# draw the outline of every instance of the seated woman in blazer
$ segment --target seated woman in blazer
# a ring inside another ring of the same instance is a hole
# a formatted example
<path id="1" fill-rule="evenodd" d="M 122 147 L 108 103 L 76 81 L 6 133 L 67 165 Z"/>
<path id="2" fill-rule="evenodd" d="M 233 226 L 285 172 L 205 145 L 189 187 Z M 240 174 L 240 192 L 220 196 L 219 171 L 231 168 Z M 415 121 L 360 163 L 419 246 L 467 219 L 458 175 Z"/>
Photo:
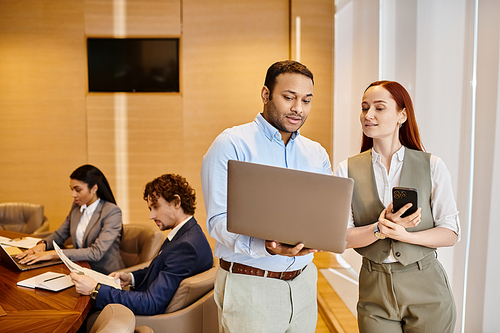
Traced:
<path id="1" fill-rule="evenodd" d="M 59 257 L 53 248 L 52 240 L 60 246 L 71 236 L 74 249 L 63 249 L 64 254 L 73 261 L 87 261 L 93 270 L 106 274 L 124 268 L 125 266 L 121 257 L 119 247 L 122 230 L 122 214 L 120 209 L 117 205 L 107 179 L 99 169 L 91 165 L 83 165 L 75 170 L 70 176 L 70 186 L 74 200 L 69 214 L 58 230 L 40 242 L 34 247 L 17 256 L 23 264 L 32 264 L 39 261 L 55 259 Z"/>

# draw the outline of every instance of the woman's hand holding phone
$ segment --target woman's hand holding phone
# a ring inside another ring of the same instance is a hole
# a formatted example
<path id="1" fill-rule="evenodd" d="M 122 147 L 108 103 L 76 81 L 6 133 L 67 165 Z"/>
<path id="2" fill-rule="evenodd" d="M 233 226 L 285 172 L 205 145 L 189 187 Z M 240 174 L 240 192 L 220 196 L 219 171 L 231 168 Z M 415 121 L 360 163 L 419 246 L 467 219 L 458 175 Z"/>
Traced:
<path id="1" fill-rule="evenodd" d="M 421 210 L 418 206 L 418 196 L 417 189 L 404 187 L 394 187 L 392 190 L 393 201 L 387 208 L 387 219 L 392 221 L 406 228 L 417 226 L 421 220 Z"/>
<path id="2" fill-rule="evenodd" d="M 405 204 L 399 211 L 393 212 L 393 203 L 391 202 L 386 209 L 385 216 L 384 218 L 392 222 L 402 226 L 405 228 L 416 227 L 421 221 L 421 210 L 420 206 L 413 214 L 405 217 L 402 217 L 406 211 L 408 209 L 412 207 L 412 204 L 410 203 Z"/>
<path id="3" fill-rule="evenodd" d="M 392 213 L 392 203 L 390 203 L 387 208 L 382 211 L 379 217 L 378 225 L 381 233 L 387 237 L 396 240 L 408 242 L 411 240 L 409 238 L 412 233 L 409 232 L 405 229 L 411 227 L 418 225 L 421 219 L 420 207 L 416 212 L 409 216 L 401 219 L 400 212 Z"/>

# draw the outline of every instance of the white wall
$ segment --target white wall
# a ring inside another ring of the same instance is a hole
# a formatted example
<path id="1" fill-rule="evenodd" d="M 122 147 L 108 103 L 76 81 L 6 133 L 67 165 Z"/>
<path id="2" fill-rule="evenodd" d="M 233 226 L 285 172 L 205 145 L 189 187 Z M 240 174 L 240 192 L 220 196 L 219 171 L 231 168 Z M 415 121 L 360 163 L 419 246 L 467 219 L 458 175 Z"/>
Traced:
<path id="1" fill-rule="evenodd" d="M 452 248 L 439 249 L 439 257 L 450 277 L 457 305 L 457 332 L 492 332 L 499 327 L 500 316 L 496 315 L 496 300 L 500 295 L 500 288 L 496 282 L 500 268 L 493 263 L 500 249 L 495 240 L 500 233 L 500 228 L 493 221 L 495 204 L 500 203 L 500 195 L 493 190 L 500 180 L 500 139 L 495 130 L 500 122 L 499 118 L 500 85 L 499 80 L 500 30 L 500 2 L 495 0 L 478 0 L 478 38 L 474 35 L 475 0 L 419 0 L 413 1 L 391 0 L 337 0 L 335 21 L 334 145 L 333 160 L 335 166 L 342 160 L 359 152 L 359 144 L 361 131 L 358 118 L 363 89 L 371 82 L 378 79 L 397 80 L 406 87 L 413 99 L 422 140 L 427 151 L 442 158 L 451 174 L 462 227 L 462 240 Z M 359 258 L 351 250 L 343 254 L 355 267 L 359 267 Z M 472 83 L 477 72 L 477 91 Z M 477 62 L 475 54 L 477 40 Z"/>
<path id="2" fill-rule="evenodd" d="M 379 31 L 378 22 L 378 2 L 371 0 L 337 0 L 335 14 L 335 30 L 334 81 L 334 117 L 332 165 L 334 169 L 343 160 L 359 152 L 361 141 L 361 133 L 359 119 L 360 99 L 364 90 L 368 84 L 378 78 L 378 35 Z M 361 258 L 353 249 L 348 249 L 342 255 L 358 273 L 361 265 Z"/>
<path id="3" fill-rule="evenodd" d="M 499 173 L 500 169 L 500 141 L 497 133 L 500 115 L 499 106 L 499 87 L 500 23 L 498 19 L 500 15 L 500 2 L 496 0 L 479 0 L 478 11 L 477 64 L 477 97 L 475 105 L 476 118 L 475 131 L 474 180 L 471 221 L 470 246 L 470 256 L 467 285 L 465 327 L 465 332 L 471 332 L 481 327 L 483 332 L 498 332 L 500 325 L 500 317 L 498 313 L 498 300 L 500 295 L 498 283 L 500 271 L 498 256 L 500 249 L 498 237 L 500 230 L 496 211 L 500 202 L 497 190 L 500 185 Z"/>

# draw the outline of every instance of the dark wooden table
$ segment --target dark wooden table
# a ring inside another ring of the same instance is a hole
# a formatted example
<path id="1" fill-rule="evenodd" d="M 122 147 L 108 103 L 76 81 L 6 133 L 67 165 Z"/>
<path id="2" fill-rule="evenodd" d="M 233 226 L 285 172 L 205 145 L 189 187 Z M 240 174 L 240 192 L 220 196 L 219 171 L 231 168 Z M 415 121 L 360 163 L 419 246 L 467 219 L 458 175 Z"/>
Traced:
<path id="1" fill-rule="evenodd" d="M 67 267 L 63 264 L 55 265 L 21 272 L 0 260 L 0 306 L 8 314 L 0 317 L 0 332 L 21 332 L 25 333 L 34 332 L 77 332 L 89 312 L 91 304 L 89 296 L 82 296 L 76 291 L 74 286 L 59 292 L 52 292 L 47 290 L 26 288 L 17 286 L 17 282 L 49 271 L 60 273 L 69 274 Z M 0 236 L 15 238 L 26 235 L 18 233 L 0 230 Z M 78 262 L 80 266 L 90 268 L 87 263 Z"/>

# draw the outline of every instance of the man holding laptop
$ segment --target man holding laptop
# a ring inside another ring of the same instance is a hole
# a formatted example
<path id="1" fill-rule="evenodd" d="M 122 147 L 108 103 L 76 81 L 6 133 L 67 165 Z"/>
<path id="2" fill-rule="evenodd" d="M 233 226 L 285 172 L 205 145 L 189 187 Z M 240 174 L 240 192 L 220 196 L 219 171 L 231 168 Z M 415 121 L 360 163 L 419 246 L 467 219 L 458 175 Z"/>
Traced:
<path id="1" fill-rule="evenodd" d="M 207 227 L 210 235 L 216 240 L 215 255 L 220 258 L 220 267 L 217 273 L 215 285 L 215 300 L 219 309 L 219 326 L 223 332 L 315 332 L 317 318 L 317 302 L 316 298 L 317 270 L 312 262 L 314 249 L 305 248 L 303 243 L 292 246 L 269 240 L 260 239 L 233 233 L 227 232 L 227 172 L 229 159 L 332 175 L 331 166 L 327 152 L 321 145 L 300 135 L 298 131 L 309 115 L 313 96 L 313 74 L 303 65 L 294 61 L 281 61 L 274 64 L 268 69 L 261 95 L 263 103 L 263 112 L 258 114 L 253 122 L 227 129 L 216 138 L 204 157 L 201 174 L 203 191 L 207 213 Z M 301 193 L 275 193 L 275 196 L 289 196 L 289 207 L 278 207 L 285 210 L 310 209 L 301 205 Z"/>

